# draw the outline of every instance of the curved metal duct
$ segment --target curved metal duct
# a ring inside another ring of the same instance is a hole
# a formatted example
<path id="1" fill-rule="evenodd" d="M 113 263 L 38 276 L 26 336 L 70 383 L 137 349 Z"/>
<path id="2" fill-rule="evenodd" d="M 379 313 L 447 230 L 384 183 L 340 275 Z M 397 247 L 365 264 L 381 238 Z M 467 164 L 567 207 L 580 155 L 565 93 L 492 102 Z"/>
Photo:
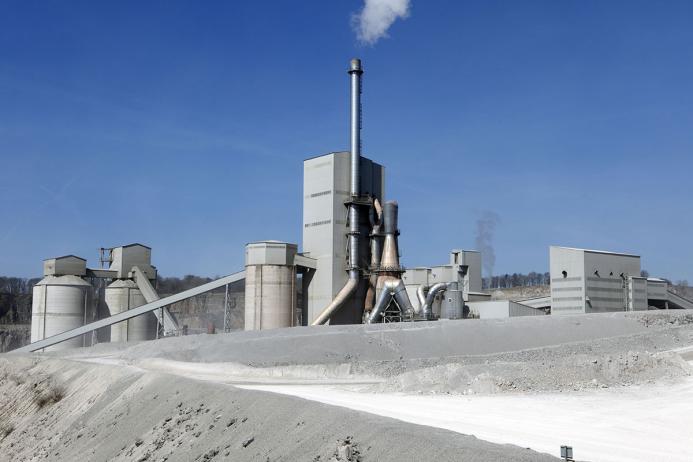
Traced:
<path id="1" fill-rule="evenodd" d="M 399 307 L 401 312 L 410 312 L 414 310 L 406 291 L 406 288 L 403 281 L 399 279 L 391 279 L 384 282 L 383 287 L 377 302 L 368 319 L 368 323 L 372 323 L 377 322 L 393 298 Z"/>
<path id="2" fill-rule="evenodd" d="M 355 292 L 358 286 L 359 278 L 350 278 L 345 285 L 335 297 L 332 302 L 328 305 L 312 323 L 311 325 L 320 325 L 324 324 L 329 320 L 333 313 L 340 309 L 343 305 Z"/>
<path id="3" fill-rule="evenodd" d="M 424 319 L 428 320 L 432 318 L 432 305 L 435 298 L 437 294 L 447 289 L 448 285 L 447 283 L 442 283 L 442 282 L 433 285 L 429 290 L 427 295 L 425 301 L 421 311 Z M 420 286 L 417 292 L 422 289 L 423 286 Z"/>

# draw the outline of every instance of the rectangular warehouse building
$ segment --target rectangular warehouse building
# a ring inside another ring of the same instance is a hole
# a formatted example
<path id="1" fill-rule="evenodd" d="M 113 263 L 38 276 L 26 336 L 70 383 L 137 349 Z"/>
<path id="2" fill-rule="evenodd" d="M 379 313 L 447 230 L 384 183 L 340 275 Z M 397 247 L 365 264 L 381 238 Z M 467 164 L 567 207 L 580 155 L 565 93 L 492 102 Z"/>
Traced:
<path id="1" fill-rule="evenodd" d="M 639 256 L 635 255 L 593 250 L 551 246 L 550 251 L 551 304 L 551 314 L 568 314 L 634 310 L 644 310 L 648 309 L 647 290 L 647 279 L 640 277 L 641 265 Z"/>

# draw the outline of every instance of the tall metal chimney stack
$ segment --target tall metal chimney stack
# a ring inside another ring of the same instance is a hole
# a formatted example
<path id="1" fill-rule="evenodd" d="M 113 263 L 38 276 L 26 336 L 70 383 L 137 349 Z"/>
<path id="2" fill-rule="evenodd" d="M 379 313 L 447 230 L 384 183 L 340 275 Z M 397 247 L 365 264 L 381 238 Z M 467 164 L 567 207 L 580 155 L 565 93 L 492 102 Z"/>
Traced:
<path id="1" fill-rule="evenodd" d="M 359 292 L 359 285 L 367 286 L 366 282 L 361 280 L 362 268 L 359 261 L 360 249 L 360 241 L 367 238 L 360 233 L 361 219 L 360 215 L 361 183 L 360 173 L 361 155 L 361 142 L 360 138 L 361 120 L 361 78 L 363 71 L 360 59 L 351 59 L 349 71 L 351 82 L 351 123 L 350 132 L 351 144 L 350 161 L 351 165 L 350 180 L 350 200 L 348 204 L 349 225 L 348 238 L 348 280 L 344 286 L 331 302 L 318 316 L 311 325 L 325 324 L 332 316 L 336 312 L 353 299 Z"/>
<path id="2" fill-rule="evenodd" d="M 351 171 L 350 191 L 352 202 L 349 209 L 349 220 L 350 224 L 349 235 L 349 267 L 350 273 L 355 272 L 349 276 L 358 277 L 359 261 L 359 207 L 354 201 L 358 200 L 361 194 L 360 185 L 361 130 L 361 78 L 363 71 L 360 59 L 353 58 L 350 63 L 350 68 L 348 72 L 351 77 Z"/>

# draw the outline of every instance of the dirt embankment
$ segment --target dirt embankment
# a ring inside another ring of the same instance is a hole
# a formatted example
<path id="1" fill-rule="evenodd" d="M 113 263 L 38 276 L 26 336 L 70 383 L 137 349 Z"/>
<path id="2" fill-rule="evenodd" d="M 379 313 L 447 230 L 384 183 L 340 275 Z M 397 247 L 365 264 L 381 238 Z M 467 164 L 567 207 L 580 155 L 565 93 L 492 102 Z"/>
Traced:
<path id="1" fill-rule="evenodd" d="M 423 427 L 359 412 L 275 394 L 237 389 L 226 385 L 205 383 L 174 376 L 141 371 L 135 368 L 78 363 L 64 360 L 15 356 L 0 359 L 0 449 L 6 460 L 166 461 L 242 460 L 247 461 L 412 461 L 425 460 L 448 461 L 553 461 L 553 457 L 513 446 L 487 443 L 473 437 L 438 429 Z"/>
<path id="2" fill-rule="evenodd" d="M 125 346 L 101 345 L 85 353 L 75 352 L 73 356 L 110 355 L 154 371 L 174 370 L 177 362 L 185 362 L 184 371 L 236 383 L 273 378 L 288 382 L 302 379 L 334 383 L 369 382 L 368 390 L 463 394 L 517 392 L 569 391 L 678 380 L 693 374 L 691 367 L 678 353 L 667 351 L 693 345 L 693 313 L 681 310 L 666 312 L 614 313 L 573 316 L 554 316 L 492 320 L 476 320 L 378 325 L 298 328 L 208 336 L 195 336 L 165 339 L 152 348 L 151 342 Z"/>

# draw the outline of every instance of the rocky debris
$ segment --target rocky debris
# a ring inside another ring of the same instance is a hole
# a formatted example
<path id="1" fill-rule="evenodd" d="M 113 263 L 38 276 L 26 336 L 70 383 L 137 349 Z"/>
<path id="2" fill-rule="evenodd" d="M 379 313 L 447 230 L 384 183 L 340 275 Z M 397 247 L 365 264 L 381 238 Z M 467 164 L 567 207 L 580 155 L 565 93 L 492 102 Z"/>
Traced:
<path id="1" fill-rule="evenodd" d="M 201 456 L 195 459 L 196 460 L 208 461 L 213 459 L 220 453 L 219 448 L 215 448 L 208 451 L 208 452 Z"/>
<path id="2" fill-rule="evenodd" d="M 693 314 L 688 310 L 663 310 L 658 312 L 650 312 L 640 313 L 636 312 L 628 314 L 634 315 L 639 322 L 647 327 L 678 326 L 683 326 L 693 324 Z"/>
<path id="3" fill-rule="evenodd" d="M 455 362 L 425 367 L 412 367 L 409 371 L 393 376 L 383 383 L 370 388 L 379 391 L 398 391 L 422 393 L 487 394 L 510 392 L 563 392 L 653 383 L 659 381 L 673 381 L 693 375 L 693 367 L 677 355 L 628 350 L 623 352 L 616 350 L 611 353 L 602 351 L 580 352 L 582 346 L 573 345 L 544 349 L 498 355 L 483 358 L 461 358 Z"/>
<path id="4" fill-rule="evenodd" d="M 255 437 L 253 436 L 251 436 L 243 441 L 242 443 L 242 447 L 245 448 L 246 448 L 255 441 Z"/>
<path id="5" fill-rule="evenodd" d="M 357 443 L 354 442 L 352 436 L 347 436 L 345 439 L 337 441 L 337 445 L 331 461 L 338 462 L 361 462 L 361 458 Z"/>

